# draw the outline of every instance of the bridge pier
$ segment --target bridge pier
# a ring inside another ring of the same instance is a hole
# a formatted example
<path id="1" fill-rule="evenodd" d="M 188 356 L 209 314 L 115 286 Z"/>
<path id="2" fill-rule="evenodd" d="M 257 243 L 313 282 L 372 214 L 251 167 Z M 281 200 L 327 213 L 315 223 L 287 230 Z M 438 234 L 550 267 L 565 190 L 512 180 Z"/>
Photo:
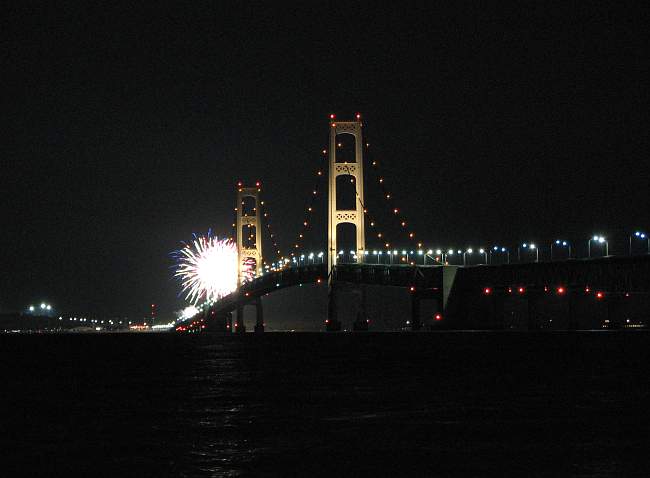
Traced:
<path id="1" fill-rule="evenodd" d="M 244 333 L 246 330 L 244 322 L 243 309 L 243 305 L 238 305 L 236 313 L 237 313 L 234 332 L 239 333 Z"/>
<path id="2" fill-rule="evenodd" d="M 537 291 L 529 291 L 527 294 L 527 330 L 536 330 L 540 328 L 539 321 L 537 315 L 539 302 L 541 297 L 541 293 Z"/>
<path id="3" fill-rule="evenodd" d="M 411 331 L 417 331 L 421 330 L 422 326 L 421 313 L 421 299 L 419 295 L 414 292 L 411 296 Z"/>
<path id="4" fill-rule="evenodd" d="M 254 303 L 256 310 L 256 324 L 254 329 L 255 333 L 264 333 L 264 327 L 263 310 L 261 298 L 257 297 Z"/>
<path id="5" fill-rule="evenodd" d="M 568 330 L 578 330 L 579 326 L 579 322 L 577 314 L 576 301 L 578 299 L 574 290 L 569 290 L 567 293 L 567 312 L 568 316 L 567 321 L 567 326 Z"/>
<path id="6" fill-rule="evenodd" d="M 488 328 L 493 329 L 501 330 L 505 328 L 505 299 L 506 297 L 505 292 L 499 291 L 495 291 L 492 295 L 491 301 L 490 314 L 490 323 Z"/>
<path id="7" fill-rule="evenodd" d="M 228 312 L 226 315 L 225 319 L 226 323 L 226 331 L 228 332 L 232 332 L 233 325 L 232 316 L 232 312 Z"/>
<path id="8" fill-rule="evenodd" d="M 624 320 L 622 312 L 622 298 L 618 296 L 610 296 L 605 299 L 607 310 L 607 318 L 609 321 L 609 327 L 612 329 L 619 329 L 623 327 L 623 322 Z"/>
<path id="9" fill-rule="evenodd" d="M 228 325 L 228 316 L 231 314 L 216 314 L 213 309 L 209 314 L 205 316 L 206 320 L 205 321 L 206 329 L 207 333 L 214 334 L 224 334 L 230 332 L 230 329 Z"/>
<path id="10" fill-rule="evenodd" d="M 342 327 L 341 323 L 337 317 L 336 301 L 335 292 L 335 286 L 333 282 L 330 285 L 328 296 L 328 316 L 326 320 L 326 331 L 331 332 L 340 331 Z"/>
<path id="11" fill-rule="evenodd" d="M 360 295 L 360 309 L 357 313 L 356 319 L 353 325 L 353 331 L 368 331 L 369 327 L 369 321 L 367 315 L 367 292 L 365 286 L 361 286 L 358 291 Z"/>

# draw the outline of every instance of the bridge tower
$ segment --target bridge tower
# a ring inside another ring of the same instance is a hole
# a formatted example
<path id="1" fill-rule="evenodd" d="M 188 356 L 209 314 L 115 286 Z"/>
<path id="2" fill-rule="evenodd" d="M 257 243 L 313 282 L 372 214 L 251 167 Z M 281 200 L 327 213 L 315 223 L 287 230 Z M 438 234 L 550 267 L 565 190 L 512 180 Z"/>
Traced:
<path id="1" fill-rule="evenodd" d="M 263 270 L 262 235 L 262 226 L 259 195 L 261 191 L 260 183 L 256 182 L 255 187 L 244 187 L 240 181 L 237 185 L 237 216 L 236 220 L 237 234 L 238 266 L 238 281 L 237 286 L 240 287 L 244 279 L 243 270 L 244 261 L 250 258 L 254 259 L 256 263 L 256 274 L 260 275 Z M 243 317 L 243 306 L 237 307 L 237 315 L 235 329 L 238 332 L 245 332 Z M 244 234 L 249 236 L 251 227 L 255 227 L 255 243 L 252 248 L 248 242 L 244 240 Z M 254 204 L 250 210 L 245 210 L 245 198 L 253 198 Z M 257 308 L 261 309 L 261 301 L 255 304 Z M 257 315 L 261 317 L 261 310 L 259 310 Z"/>
<path id="2" fill-rule="evenodd" d="M 341 330 L 341 323 L 337 318 L 335 296 L 335 286 L 332 279 L 332 272 L 337 260 L 337 225 L 344 223 L 354 224 L 356 231 L 356 256 L 358 262 L 363 262 L 365 250 L 364 205 L 364 186 L 362 146 L 362 124 L 358 113 L 354 121 L 337 121 L 334 115 L 330 115 L 329 156 L 328 222 L 328 282 L 329 290 L 327 330 L 336 331 Z M 355 208 L 348 210 L 337 209 L 337 180 L 338 176 L 351 176 L 355 183 Z M 336 162 L 337 139 L 338 134 L 348 134 L 353 136 L 355 141 L 355 153 L 354 162 Z M 365 318 L 365 310 L 361 313 Z"/>
<path id="3" fill-rule="evenodd" d="M 363 261 L 365 250 L 364 203 L 363 163 L 362 154 L 362 124 L 360 120 L 358 113 L 355 121 L 336 121 L 332 114 L 330 124 L 329 162 L 328 221 L 328 275 L 331 279 L 331 272 L 337 260 L 337 225 L 344 223 L 349 223 L 354 225 L 356 229 L 356 253 L 358 261 Z M 356 191 L 355 209 L 347 210 L 337 210 L 337 186 L 336 182 L 337 176 L 348 175 L 354 178 Z M 355 162 L 336 163 L 336 137 L 340 134 L 351 134 L 355 140 Z"/>
<path id="4" fill-rule="evenodd" d="M 261 190 L 259 181 L 255 187 L 243 187 L 242 183 L 238 183 L 237 204 L 237 218 L 236 222 L 237 232 L 237 247 L 239 260 L 238 283 L 239 287 L 243 280 L 243 268 L 244 260 L 248 258 L 256 259 L 256 273 L 259 274 L 263 270 L 262 237 L 262 225 L 260 211 L 259 193 Z M 248 236 L 250 227 L 255 227 L 255 243 L 254 247 L 248 247 L 244 245 L 244 228 L 247 229 L 246 233 Z M 253 214 L 244 214 L 251 211 L 244 211 L 244 203 L 246 197 L 250 197 L 254 199 L 254 205 L 252 209 Z"/>

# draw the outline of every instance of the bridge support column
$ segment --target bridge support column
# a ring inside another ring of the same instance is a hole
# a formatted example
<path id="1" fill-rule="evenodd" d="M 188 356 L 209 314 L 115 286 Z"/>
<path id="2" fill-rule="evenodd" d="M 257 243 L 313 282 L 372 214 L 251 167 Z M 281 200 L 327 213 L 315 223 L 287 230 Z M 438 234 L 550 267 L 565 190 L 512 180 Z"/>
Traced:
<path id="1" fill-rule="evenodd" d="M 361 296 L 360 305 L 360 309 L 357 314 L 356 320 L 353 324 L 353 331 L 368 331 L 369 327 L 369 321 L 368 321 L 366 304 L 367 292 L 365 286 L 361 286 L 359 292 Z"/>
<path id="2" fill-rule="evenodd" d="M 221 314 L 216 314 L 215 311 L 211 311 L 209 316 L 209 320 L 206 320 L 206 329 L 208 333 L 219 334 L 224 334 L 229 332 L 228 323 L 228 314 L 223 313 Z"/>
<path id="3" fill-rule="evenodd" d="M 243 306 L 238 306 L 237 309 L 237 315 L 235 325 L 235 330 L 233 330 L 237 333 L 243 333 L 246 331 L 244 321 L 243 310 Z"/>
<path id="4" fill-rule="evenodd" d="M 413 293 L 411 296 L 411 331 L 417 331 L 421 330 L 422 326 L 421 315 L 420 310 L 421 306 L 420 299 L 419 295 Z"/>
<path id="5" fill-rule="evenodd" d="M 540 325 L 537 317 L 538 311 L 538 306 L 541 296 L 539 292 L 533 291 L 529 291 L 527 297 L 527 330 L 538 330 Z"/>
<path id="6" fill-rule="evenodd" d="M 492 295 L 491 311 L 490 324 L 489 328 L 500 330 L 505 329 L 504 311 L 505 293 L 501 291 L 495 291 Z M 479 328 L 476 324 L 475 328 Z"/>
<path id="7" fill-rule="evenodd" d="M 337 313 L 335 291 L 335 286 L 333 282 L 330 285 L 328 296 L 328 316 L 326 320 L 326 331 L 334 332 L 335 331 L 340 331 L 342 327 L 340 322 L 337 317 Z"/>
<path id="8" fill-rule="evenodd" d="M 577 299 L 575 291 L 569 290 L 567 293 L 567 318 L 568 330 L 578 330 L 579 326 L 579 322 L 576 313 L 576 301 Z"/>
<path id="9" fill-rule="evenodd" d="M 608 321 L 609 319 L 610 328 L 615 329 L 619 329 L 623 327 L 623 320 L 624 322 L 622 311 L 622 299 L 619 297 L 614 296 L 614 297 L 611 296 L 606 298 L 607 316 Z"/>
<path id="10" fill-rule="evenodd" d="M 258 297 L 255 301 L 256 313 L 256 324 L 254 329 L 255 333 L 264 333 L 264 327 L 263 310 L 261 298 Z"/>

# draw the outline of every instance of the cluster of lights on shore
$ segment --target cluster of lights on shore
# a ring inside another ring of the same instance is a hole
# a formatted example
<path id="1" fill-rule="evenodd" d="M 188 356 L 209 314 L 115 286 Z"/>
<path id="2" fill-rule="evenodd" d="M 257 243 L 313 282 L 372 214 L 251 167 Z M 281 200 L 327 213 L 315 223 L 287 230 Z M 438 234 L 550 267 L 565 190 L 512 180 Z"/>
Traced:
<path id="1" fill-rule="evenodd" d="M 100 324 L 109 325 L 123 325 L 125 321 L 119 320 L 120 321 L 115 321 L 111 319 L 106 320 L 96 319 L 91 319 L 84 317 L 69 317 L 65 318 L 59 315 L 58 320 L 63 321 L 74 322 L 95 324 L 100 325 Z M 128 321 L 128 325 L 131 325 L 133 323 L 130 321 Z M 147 325 L 146 323 L 143 325 Z"/>
<path id="2" fill-rule="evenodd" d="M 51 304 L 45 303 L 44 302 L 39 305 L 41 306 L 37 308 L 36 306 L 32 305 L 31 304 L 28 308 L 29 312 L 34 312 L 38 311 L 43 312 L 49 312 L 53 310 L 53 308 Z"/>

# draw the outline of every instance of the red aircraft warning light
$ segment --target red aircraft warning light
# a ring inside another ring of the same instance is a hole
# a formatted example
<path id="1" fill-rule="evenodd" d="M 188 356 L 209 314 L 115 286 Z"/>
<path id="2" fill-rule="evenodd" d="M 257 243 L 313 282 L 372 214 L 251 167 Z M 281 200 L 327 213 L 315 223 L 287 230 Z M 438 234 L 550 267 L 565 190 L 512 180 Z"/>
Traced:
<path id="1" fill-rule="evenodd" d="M 520 286 L 519 288 L 518 286 L 518 293 L 520 294 L 524 294 L 525 292 L 525 288 Z"/>
<path id="2" fill-rule="evenodd" d="M 492 293 L 492 289 L 489 287 L 485 287 L 483 291 L 484 294 L 486 295 L 490 295 Z"/>
<path id="3" fill-rule="evenodd" d="M 605 296 L 605 293 L 602 291 L 597 291 L 595 295 L 598 300 L 602 300 Z"/>
<path id="4" fill-rule="evenodd" d="M 558 295 L 562 295 L 565 294 L 566 290 L 563 286 L 558 286 L 556 290 Z"/>
<path id="5" fill-rule="evenodd" d="M 434 317 L 435 321 L 441 321 L 442 319 L 442 315 L 440 313 L 436 313 Z"/>

